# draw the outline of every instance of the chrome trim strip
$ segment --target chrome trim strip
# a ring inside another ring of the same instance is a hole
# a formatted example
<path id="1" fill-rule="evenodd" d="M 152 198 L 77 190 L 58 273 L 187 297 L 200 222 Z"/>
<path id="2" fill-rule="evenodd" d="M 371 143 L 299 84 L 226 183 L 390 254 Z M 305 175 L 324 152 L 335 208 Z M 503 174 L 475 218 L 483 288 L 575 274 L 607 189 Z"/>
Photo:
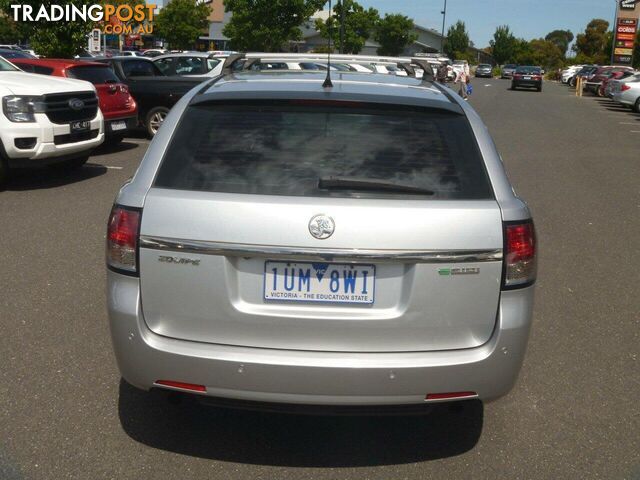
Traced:
<path id="1" fill-rule="evenodd" d="M 455 250 L 451 251 L 429 250 L 424 251 L 414 250 L 378 250 L 356 249 L 336 249 L 305 247 L 291 247 L 184 240 L 147 236 L 141 236 L 139 242 L 141 248 L 157 250 L 207 255 L 216 255 L 230 257 L 257 257 L 273 259 L 292 259 L 311 261 L 338 261 L 348 263 L 356 263 L 368 261 L 379 263 L 472 263 L 501 261 L 503 257 L 502 249 L 474 250 Z"/>

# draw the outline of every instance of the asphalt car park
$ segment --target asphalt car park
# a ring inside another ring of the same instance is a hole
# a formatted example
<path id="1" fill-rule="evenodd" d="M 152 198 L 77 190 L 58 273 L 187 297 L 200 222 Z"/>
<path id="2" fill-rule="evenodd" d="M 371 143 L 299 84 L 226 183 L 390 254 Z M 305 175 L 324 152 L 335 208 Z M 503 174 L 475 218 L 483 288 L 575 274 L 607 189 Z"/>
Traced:
<path id="1" fill-rule="evenodd" d="M 470 100 L 490 129 L 517 192 L 527 199 L 536 220 L 540 253 L 534 324 L 524 365 L 515 389 L 503 399 L 484 405 L 477 401 L 435 406 L 431 415 L 416 417 L 314 417 L 235 411 L 201 405 L 188 400 L 174 406 L 161 394 L 146 397 L 120 380 L 112 351 L 106 317 L 104 251 L 106 222 L 117 190 L 135 171 L 150 142 L 141 134 L 116 146 L 100 148 L 80 171 L 64 173 L 43 170 L 18 172 L 0 194 L 1 256 L 0 347 L 3 357 L 0 415 L 0 479 L 100 478 L 382 478 L 640 478 L 639 352 L 638 239 L 640 116 L 603 99 L 577 97 L 564 86 L 546 82 L 543 93 L 509 90 L 509 80 L 477 79 Z"/>

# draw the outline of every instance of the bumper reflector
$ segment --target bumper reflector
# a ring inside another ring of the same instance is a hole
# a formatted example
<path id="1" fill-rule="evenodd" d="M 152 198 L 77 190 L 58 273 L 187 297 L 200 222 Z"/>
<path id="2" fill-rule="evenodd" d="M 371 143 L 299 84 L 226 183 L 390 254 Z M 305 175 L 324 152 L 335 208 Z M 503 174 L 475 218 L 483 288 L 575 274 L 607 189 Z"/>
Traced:
<path id="1" fill-rule="evenodd" d="M 467 392 L 457 392 L 441 393 L 437 393 L 427 394 L 425 398 L 426 401 L 435 400 L 460 399 L 477 397 L 477 393 L 469 391 Z"/>
<path id="2" fill-rule="evenodd" d="M 182 389 L 197 392 L 206 392 L 206 387 L 202 385 L 192 384 L 174 381 L 166 380 L 158 380 L 154 383 L 159 386 L 163 386 Z"/>

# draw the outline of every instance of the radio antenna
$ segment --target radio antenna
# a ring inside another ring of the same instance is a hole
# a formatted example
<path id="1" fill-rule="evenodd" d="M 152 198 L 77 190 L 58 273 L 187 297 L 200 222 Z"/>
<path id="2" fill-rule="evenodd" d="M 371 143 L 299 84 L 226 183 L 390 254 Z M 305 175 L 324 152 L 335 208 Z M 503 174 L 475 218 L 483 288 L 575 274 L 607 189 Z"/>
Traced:
<path id="1" fill-rule="evenodd" d="M 329 15 L 328 19 L 329 25 L 328 46 L 327 55 L 328 53 L 327 68 L 327 74 L 325 80 L 323 84 L 323 88 L 332 88 L 333 86 L 331 78 L 331 65 L 330 61 L 331 55 L 331 48 L 332 50 L 331 42 L 333 31 L 332 5 L 332 1 L 329 0 Z"/>

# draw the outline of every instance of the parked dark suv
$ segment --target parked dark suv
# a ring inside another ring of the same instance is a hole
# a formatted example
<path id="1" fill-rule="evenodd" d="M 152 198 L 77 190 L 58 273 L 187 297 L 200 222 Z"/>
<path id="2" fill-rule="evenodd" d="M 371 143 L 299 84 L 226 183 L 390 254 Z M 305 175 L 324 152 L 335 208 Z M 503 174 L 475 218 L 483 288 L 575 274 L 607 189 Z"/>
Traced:
<path id="1" fill-rule="evenodd" d="M 90 60 L 110 64 L 120 81 L 127 85 L 131 94 L 138 104 L 140 122 L 150 137 L 154 136 L 163 122 L 169 111 L 178 101 L 182 96 L 195 86 L 202 82 L 203 78 L 183 77 L 168 77 L 148 58 L 131 56 L 125 57 L 95 58 Z"/>

